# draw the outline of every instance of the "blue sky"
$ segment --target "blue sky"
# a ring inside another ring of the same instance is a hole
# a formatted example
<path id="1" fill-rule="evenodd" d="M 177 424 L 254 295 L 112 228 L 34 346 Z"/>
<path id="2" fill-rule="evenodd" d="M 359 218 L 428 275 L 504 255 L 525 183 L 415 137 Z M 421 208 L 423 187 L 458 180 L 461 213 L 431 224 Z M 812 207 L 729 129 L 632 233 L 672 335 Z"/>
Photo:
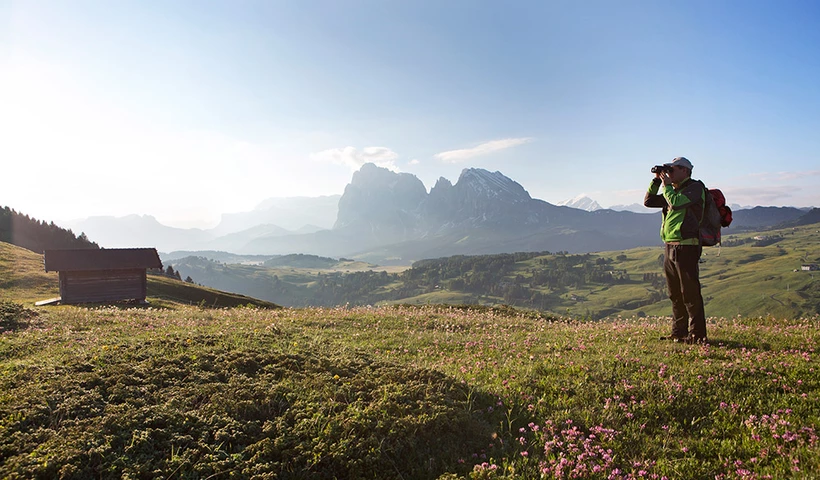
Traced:
<path id="1" fill-rule="evenodd" d="M 476 167 L 501 172 L 522 184 L 533 197 L 556 203 L 584 193 L 605 206 L 640 202 L 651 175 L 648 168 L 683 154 L 695 165 L 693 176 L 723 190 L 731 204 L 820 206 L 820 3 L 813 1 L 573 1 L 493 2 L 471 1 L 67 1 L 0 0 L 0 203 L 45 220 L 65 220 L 95 215 L 149 214 L 173 226 L 214 226 L 222 213 L 250 210 L 267 197 L 339 195 L 361 164 L 368 161 L 418 176 L 429 190 L 440 176 L 455 182 L 463 168 Z"/>

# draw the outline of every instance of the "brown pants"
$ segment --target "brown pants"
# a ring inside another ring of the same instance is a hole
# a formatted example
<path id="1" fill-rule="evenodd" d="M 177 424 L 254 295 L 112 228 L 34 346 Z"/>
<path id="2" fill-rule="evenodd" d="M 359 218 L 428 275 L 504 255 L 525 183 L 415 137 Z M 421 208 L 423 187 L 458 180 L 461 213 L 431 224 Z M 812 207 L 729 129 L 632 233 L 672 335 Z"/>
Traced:
<path id="1" fill-rule="evenodd" d="M 685 337 L 690 336 L 699 339 L 706 339 L 707 335 L 704 308 L 699 277 L 699 261 L 703 248 L 699 245 L 672 245 L 666 244 L 665 249 L 664 269 L 670 298 L 672 302 L 673 321 L 671 335 L 677 337 Z"/>

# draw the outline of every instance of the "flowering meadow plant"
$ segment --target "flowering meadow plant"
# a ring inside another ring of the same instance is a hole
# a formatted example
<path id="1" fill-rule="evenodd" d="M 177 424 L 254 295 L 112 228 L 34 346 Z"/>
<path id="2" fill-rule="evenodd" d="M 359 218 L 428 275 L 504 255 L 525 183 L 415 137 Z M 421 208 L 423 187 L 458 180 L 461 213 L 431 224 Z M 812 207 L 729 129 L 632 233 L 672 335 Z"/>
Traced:
<path id="1" fill-rule="evenodd" d="M 669 325 L 665 318 L 615 318 L 594 322 L 540 316 L 508 309 L 438 307 L 320 308 L 305 309 L 87 308 L 67 306 L 43 310 L 0 335 L 0 478 L 531 478 L 666 479 L 809 478 L 820 469 L 818 347 L 820 318 L 710 318 L 710 345 L 685 345 L 658 341 Z"/>

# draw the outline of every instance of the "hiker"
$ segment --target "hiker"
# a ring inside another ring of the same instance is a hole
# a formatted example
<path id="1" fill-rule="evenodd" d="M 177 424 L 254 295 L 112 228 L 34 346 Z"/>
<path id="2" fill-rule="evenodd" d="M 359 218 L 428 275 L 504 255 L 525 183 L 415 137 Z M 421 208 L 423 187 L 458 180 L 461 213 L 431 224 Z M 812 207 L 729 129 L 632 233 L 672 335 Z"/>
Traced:
<path id="1" fill-rule="evenodd" d="M 644 205 L 651 208 L 662 208 L 662 216 L 661 237 L 665 245 L 664 270 L 672 306 L 673 319 L 671 334 L 660 338 L 689 343 L 707 342 L 707 336 L 704 307 L 699 278 L 699 261 L 702 251 L 699 236 L 699 226 L 704 210 L 706 192 L 702 184 L 691 179 L 693 165 L 686 157 L 676 157 L 669 163 L 651 168 L 655 175 L 645 196 Z M 657 193 L 663 183 L 662 195 Z"/>

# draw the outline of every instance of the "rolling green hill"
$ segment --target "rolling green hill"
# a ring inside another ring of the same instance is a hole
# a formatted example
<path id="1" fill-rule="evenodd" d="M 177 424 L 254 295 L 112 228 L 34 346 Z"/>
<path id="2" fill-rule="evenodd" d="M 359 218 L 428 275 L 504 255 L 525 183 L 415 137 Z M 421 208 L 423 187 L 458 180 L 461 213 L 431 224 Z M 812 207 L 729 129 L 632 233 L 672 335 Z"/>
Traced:
<path id="1" fill-rule="evenodd" d="M 406 270 L 360 265 L 347 269 L 277 268 L 185 260 L 174 264 L 175 268 L 205 284 L 223 290 L 240 292 L 287 306 L 313 306 L 447 303 L 493 305 L 504 304 L 556 314 L 595 318 L 620 315 L 669 315 L 669 304 L 660 260 L 663 252 L 661 246 L 577 255 L 548 252 L 449 257 L 419 261 Z M 801 264 L 820 263 L 817 239 L 820 223 L 764 232 L 728 234 L 732 229 L 725 230 L 724 247 L 705 247 L 700 268 L 707 315 L 715 317 L 729 317 L 739 315 L 808 315 L 820 312 L 820 291 L 818 273 L 801 270 Z"/>
<path id="2" fill-rule="evenodd" d="M 316 255 L 296 254 L 291 254 L 270 259 L 263 263 L 264 266 L 273 267 L 317 268 L 331 268 L 337 265 L 340 261 L 332 258 L 322 257 Z"/>
<path id="3" fill-rule="evenodd" d="M 43 256 L 26 249 L 0 241 L 0 300 L 11 299 L 28 304 L 59 296 L 58 274 L 54 272 L 45 273 L 43 265 Z M 210 307 L 230 307 L 242 305 L 251 305 L 266 308 L 278 308 L 278 305 L 243 295 L 223 292 L 158 275 L 148 274 L 148 301 L 154 305 L 167 305 L 176 303 L 189 304 L 198 304 Z"/>
<path id="4" fill-rule="evenodd" d="M 44 268 L 43 255 L 5 242 L 0 242 L 0 297 L 13 298 L 28 303 L 32 303 L 36 301 L 59 296 L 58 275 L 54 272 L 46 273 Z"/>

